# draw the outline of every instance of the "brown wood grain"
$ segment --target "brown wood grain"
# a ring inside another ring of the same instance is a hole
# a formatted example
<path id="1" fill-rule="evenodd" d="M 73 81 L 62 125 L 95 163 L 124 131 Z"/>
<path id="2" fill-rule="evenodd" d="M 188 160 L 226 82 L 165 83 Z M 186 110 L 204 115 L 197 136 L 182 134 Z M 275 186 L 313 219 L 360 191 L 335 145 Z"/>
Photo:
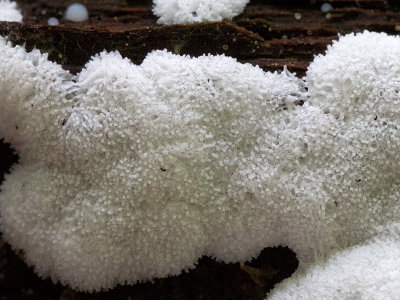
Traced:
<path id="1" fill-rule="evenodd" d="M 25 25 L 11 24 L 0 24 L 0 34 L 8 34 L 11 41 L 17 44 L 26 43 L 28 49 L 36 47 L 48 53 L 51 60 L 56 61 L 73 72 L 78 72 L 91 56 L 103 50 L 111 51 L 116 50 L 136 63 L 140 63 L 148 52 L 157 49 L 166 49 L 178 54 L 200 55 L 204 53 L 225 54 L 236 58 L 242 62 L 248 62 L 259 65 L 266 70 L 281 70 L 284 65 L 301 76 L 305 74 L 307 66 L 316 54 L 323 53 L 327 45 L 339 35 L 366 30 L 387 32 L 394 35 L 400 31 L 400 14 L 395 1 L 377 0 L 345 0 L 323 1 L 318 0 L 252 1 L 243 14 L 231 22 L 207 23 L 183 26 L 158 26 L 156 17 L 151 13 L 151 1 L 104 0 L 97 1 L 91 0 L 82 1 L 88 6 L 90 13 L 90 20 L 82 23 L 73 23 L 62 20 L 63 10 L 72 1 L 31 1 L 19 1 L 23 9 Z M 52 27 L 44 25 L 50 16 L 59 16 L 62 26 Z M 326 2 L 330 2 L 335 9 L 327 13 L 322 13 L 319 6 Z"/>

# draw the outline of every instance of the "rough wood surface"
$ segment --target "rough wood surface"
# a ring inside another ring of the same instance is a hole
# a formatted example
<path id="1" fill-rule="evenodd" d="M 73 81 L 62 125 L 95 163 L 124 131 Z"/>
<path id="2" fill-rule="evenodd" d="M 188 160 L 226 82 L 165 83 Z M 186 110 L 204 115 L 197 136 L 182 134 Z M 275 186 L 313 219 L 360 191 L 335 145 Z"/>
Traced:
<path id="1" fill-rule="evenodd" d="M 50 59 L 56 61 L 74 73 L 79 71 L 92 55 L 105 49 L 109 51 L 116 50 L 136 63 L 140 63 L 149 51 L 156 49 L 166 49 L 178 54 L 200 55 L 204 53 L 219 54 L 224 53 L 241 61 L 259 65 L 266 70 L 281 70 L 284 65 L 300 76 L 304 75 L 308 64 L 315 54 L 321 53 L 338 35 L 366 30 L 383 31 L 394 34 L 400 31 L 400 14 L 393 1 L 377 0 L 339 0 L 329 1 L 335 9 L 327 13 L 321 13 L 320 6 L 324 1 L 316 0 L 312 1 L 298 0 L 274 1 L 252 1 L 243 14 L 230 22 L 207 23 L 185 26 L 157 26 L 156 17 L 152 15 L 150 1 L 106 0 L 87 0 L 82 2 L 88 6 L 90 13 L 90 21 L 81 23 L 73 23 L 62 20 L 63 10 L 72 1 L 60 1 L 56 0 L 44 1 L 20 0 L 20 4 L 23 9 L 25 25 L 0 23 L 0 35 L 8 34 L 11 41 L 18 44 L 26 43 L 28 49 L 35 47 L 49 53 Z M 47 19 L 53 16 L 60 17 L 62 25 L 55 27 L 46 26 Z"/>
<path id="2" fill-rule="evenodd" d="M 305 74 L 308 65 L 315 55 L 322 52 L 338 35 L 366 30 L 382 31 L 394 34 L 400 32 L 400 3 L 396 0 L 286 0 L 252 1 L 243 14 L 237 17 L 231 22 L 206 23 L 186 26 L 159 26 L 151 11 L 151 0 L 83 0 L 90 13 L 90 21 L 75 24 L 61 19 L 67 5 L 76 1 L 52 0 L 19 0 L 24 17 L 24 25 L 0 22 L 0 35 L 7 35 L 14 44 L 26 44 L 27 49 L 37 48 L 49 54 L 49 58 L 74 73 L 79 72 L 91 56 L 105 49 L 109 51 L 116 50 L 136 63 L 140 63 L 149 51 L 156 49 L 167 49 L 175 53 L 198 56 L 204 53 L 225 54 L 271 71 L 280 70 L 285 67 L 301 76 Z M 0 239 L 0 295 L 0 299 L 144 299 L 262 299 L 267 291 L 276 283 L 291 275 L 297 267 L 297 261 L 293 252 L 286 248 L 266 248 L 257 259 L 245 265 L 219 263 L 207 257 L 201 258 L 196 269 L 178 276 L 130 286 L 120 286 L 108 292 L 91 294 L 78 293 L 60 285 L 39 278 L 23 262 L 23 251 L 16 255 L 5 242 Z M 10 148 L 0 140 L 0 182 L 17 158 Z M 60 18 L 61 26 L 51 27 L 46 25 L 47 19 L 54 16 Z M 326 2 L 331 3 L 335 10 L 323 14 L 319 7 Z"/>

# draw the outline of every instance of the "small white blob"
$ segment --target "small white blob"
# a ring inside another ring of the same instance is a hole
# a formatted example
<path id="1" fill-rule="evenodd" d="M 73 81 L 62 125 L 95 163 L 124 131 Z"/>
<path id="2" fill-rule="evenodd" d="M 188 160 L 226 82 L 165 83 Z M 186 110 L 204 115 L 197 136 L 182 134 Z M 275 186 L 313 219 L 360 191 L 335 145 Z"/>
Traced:
<path id="1" fill-rule="evenodd" d="M 324 13 L 326 13 L 332 10 L 333 10 L 333 6 L 329 3 L 325 3 L 321 5 L 321 11 Z"/>
<path id="2" fill-rule="evenodd" d="M 56 26 L 59 25 L 59 22 L 57 18 L 53 17 L 52 17 L 50 18 L 49 18 L 47 22 L 48 24 L 48 25 L 52 26 Z"/>
<path id="3" fill-rule="evenodd" d="M 74 4 L 69 5 L 66 10 L 64 17 L 67 21 L 68 20 L 75 22 L 81 22 L 87 20 L 88 20 L 89 17 L 87 8 L 82 4 L 78 3 L 74 3 Z"/>

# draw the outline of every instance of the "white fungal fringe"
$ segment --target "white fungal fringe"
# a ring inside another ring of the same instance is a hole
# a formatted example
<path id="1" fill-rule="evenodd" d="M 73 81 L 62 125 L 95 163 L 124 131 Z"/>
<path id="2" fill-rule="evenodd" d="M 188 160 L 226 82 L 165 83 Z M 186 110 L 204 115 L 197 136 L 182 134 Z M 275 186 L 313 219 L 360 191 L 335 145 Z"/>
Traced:
<path id="1" fill-rule="evenodd" d="M 271 73 L 229 57 L 206 55 L 196 58 L 174 55 L 165 51 L 155 51 L 149 54 L 141 65 L 136 65 L 116 52 L 103 52 L 93 57 L 78 76 L 74 77 L 37 50 L 28 53 L 20 46 L 13 46 L 1 37 L 0 44 L 0 136 L 12 143 L 21 156 L 20 162 L 7 177 L 0 194 L 1 230 L 15 249 L 24 249 L 28 263 L 43 277 L 48 276 L 75 289 L 89 291 L 112 288 L 116 285 L 172 275 L 193 267 L 200 255 L 207 254 L 227 262 L 249 260 L 267 246 L 286 245 L 295 250 L 304 270 L 313 265 L 308 273 L 299 275 L 281 286 L 275 295 L 315 295 L 319 298 L 339 297 L 367 294 L 373 298 L 399 298 L 400 265 L 390 266 L 399 251 L 399 232 L 381 236 L 387 225 L 400 221 L 400 105 L 399 101 L 400 55 L 400 38 L 376 33 L 365 32 L 342 37 L 313 61 L 303 81 L 289 72 Z M 334 273 L 340 284 L 340 290 L 328 279 Z M 377 272 L 375 282 L 371 271 L 375 264 Z M 383 253 L 377 253 L 381 244 Z"/>
<path id="2" fill-rule="evenodd" d="M 16 3 L 16 2 L 8 0 L 0 0 L 0 21 L 13 22 L 23 23 L 22 22 L 22 15 Z"/>
<path id="3" fill-rule="evenodd" d="M 180 24 L 188 24 L 211 21 L 221 21 L 225 19 L 229 20 L 243 12 L 243 11 L 249 0 L 217 0 L 219 1 L 211 0 L 153 0 L 153 13 L 159 17 L 158 23 L 165 25 Z"/>

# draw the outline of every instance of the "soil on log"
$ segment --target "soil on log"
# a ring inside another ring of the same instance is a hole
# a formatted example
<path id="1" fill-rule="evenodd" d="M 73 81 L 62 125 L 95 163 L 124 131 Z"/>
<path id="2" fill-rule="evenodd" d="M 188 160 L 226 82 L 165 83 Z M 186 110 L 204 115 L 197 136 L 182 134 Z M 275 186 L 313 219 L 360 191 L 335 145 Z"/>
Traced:
<path id="1" fill-rule="evenodd" d="M 73 73 L 78 73 L 91 56 L 105 49 L 109 51 L 117 50 L 124 56 L 139 64 L 151 50 L 166 49 L 175 53 L 196 56 L 206 53 L 228 55 L 270 71 L 280 71 L 284 66 L 303 77 L 310 61 L 341 34 L 366 30 L 386 32 L 392 34 L 400 33 L 400 3 L 395 0 L 253 0 L 242 14 L 231 21 L 213 22 L 190 25 L 158 26 L 156 17 L 151 12 L 151 0 L 81 0 L 88 8 L 90 15 L 89 22 L 73 23 L 61 19 L 66 6 L 75 1 L 55 0 L 19 0 L 24 17 L 24 24 L 0 22 L 0 35 L 7 35 L 14 44 L 26 45 L 27 50 L 37 48 L 49 54 L 49 59 L 58 63 Z M 278 282 L 290 276 L 296 269 L 298 264 L 295 254 L 289 248 L 281 247 L 264 249 L 258 258 L 246 264 L 224 264 L 207 257 L 200 258 L 196 268 L 179 276 L 156 280 L 152 283 L 142 283 L 131 286 L 119 286 L 110 291 L 91 294 L 79 293 L 58 284 L 54 284 L 48 279 L 40 279 L 23 261 L 23 251 L 15 254 L 7 243 L 0 239 L 0 299 L 204 299 L 264 299 L 266 293 Z M 17 163 L 18 157 L 0 138 L 0 183 L 13 164 Z M 325 1 L 331 3 L 334 9 L 324 14 L 320 8 Z M 57 17 L 61 24 L 57 26 L 46 26 L 49 17 Z"/>

